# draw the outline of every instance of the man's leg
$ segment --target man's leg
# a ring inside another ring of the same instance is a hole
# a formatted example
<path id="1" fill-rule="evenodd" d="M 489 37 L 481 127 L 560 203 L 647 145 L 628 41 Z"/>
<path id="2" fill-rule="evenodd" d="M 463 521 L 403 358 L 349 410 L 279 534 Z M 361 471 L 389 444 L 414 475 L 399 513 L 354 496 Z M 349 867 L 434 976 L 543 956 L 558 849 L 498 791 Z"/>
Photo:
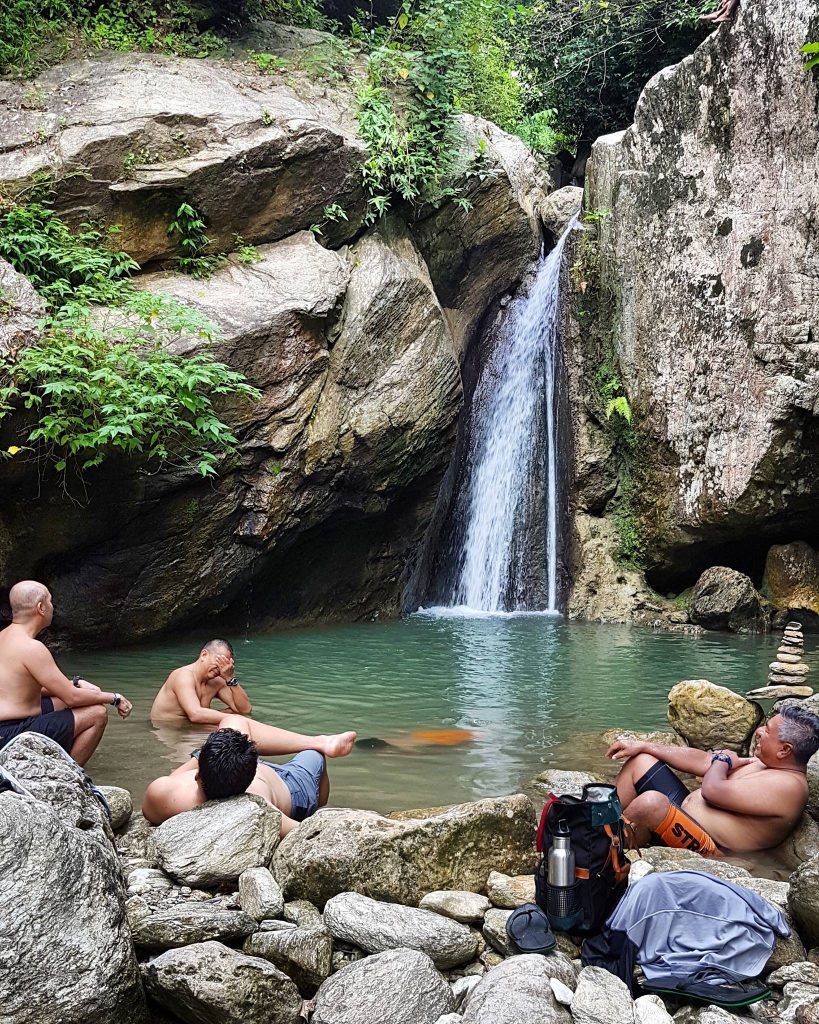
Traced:
<path id="1" fill-rule="evenodd" d="M 637 796 L 629 804 L 625 816 L 633 828 L 633 833 L 627 837 L 631 840 L 629 845 L 633 848 L 639 848 L 650 845 L 650 837 L 663 822 L 666 817 L 671 806 L 669 799 L 661 793 L 650 791 Z"/>
<path id="2" fill-rule="evenodd" d="M 218 728 L 231 728 L 248 735 L 256 745 L 259 753 L 263 755 L 278 755 L 298 753 L 307 750 L 315 750 L 327 757 L 345 756 L 351 752 L 356 736 L 356 732 L 349 732 L 333 735 L 310 736 L 286 731 L 239 715 L 227 714 L 221 719 Z"/>
<path id="3" fill-rule="evenodd" d="M 73 709 L 74 723 L 74 738 L 70 753 L 71 757 L 83 767 L 93 754 L 100 742 L 107 724 L 108 717 L 106 707 L 99 705 L 93 705 Z"/>
<path id="4" fill-rule="evenodd" d="M 658 763 L 658 759 L 648 754 L 641 753 L 631 758 L 626 762 L 615 780 L 616 787 L 621 804 L 624 810 L 638 797 L 636 785 L 639 781 L 652 767 Z"/>

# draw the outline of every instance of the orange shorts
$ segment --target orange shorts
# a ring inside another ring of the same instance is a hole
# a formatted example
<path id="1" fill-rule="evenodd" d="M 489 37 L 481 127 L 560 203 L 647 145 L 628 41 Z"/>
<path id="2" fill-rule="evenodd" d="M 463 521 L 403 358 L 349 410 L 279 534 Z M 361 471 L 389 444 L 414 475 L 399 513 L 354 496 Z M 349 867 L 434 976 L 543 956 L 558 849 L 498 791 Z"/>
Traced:
<path id="1" fill-rule="evenodd" d="M 660 824 L 653 830 L 666 846 L 681 849 L 686 849 L 708 856 L 718 854 L 718 848 L 716 843 L 700 825 L 683 810 L 672 803 L 666 815 Z"/>

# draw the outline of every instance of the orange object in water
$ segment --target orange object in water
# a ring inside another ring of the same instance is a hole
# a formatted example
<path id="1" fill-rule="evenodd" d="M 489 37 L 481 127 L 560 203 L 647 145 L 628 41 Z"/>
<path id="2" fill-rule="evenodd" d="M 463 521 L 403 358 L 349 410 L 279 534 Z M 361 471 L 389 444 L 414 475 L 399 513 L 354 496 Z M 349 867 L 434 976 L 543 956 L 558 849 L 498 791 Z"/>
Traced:
<path id="1" fill-rule="evenodd" d="M 411 735 L 412 739 L 425 744 L 445 746 L 455 746 L 471 742 L 476 738 L 476 732 L 464 729 L 456 728 L 452 729 L 437 729 L 414 731 Z"/>

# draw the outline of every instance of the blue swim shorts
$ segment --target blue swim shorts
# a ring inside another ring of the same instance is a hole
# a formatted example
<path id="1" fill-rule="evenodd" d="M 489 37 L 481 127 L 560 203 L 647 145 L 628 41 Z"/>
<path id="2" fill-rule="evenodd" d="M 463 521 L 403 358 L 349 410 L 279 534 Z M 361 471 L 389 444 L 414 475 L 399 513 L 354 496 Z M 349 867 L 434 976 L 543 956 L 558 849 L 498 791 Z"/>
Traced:
<path id="1" fill-rule="evenodd" d="M 270 768 L 280 777 L 287 787 L 291 796 L 291 809 L 289 817 L 296 821 L 301 822 L 318 810 L 320 783 L 326 767 L 324 756 L 315 750 L 307 750 L 296 754 L 290 761 L 281 765 L 264 761 L 258 762 Z"/>

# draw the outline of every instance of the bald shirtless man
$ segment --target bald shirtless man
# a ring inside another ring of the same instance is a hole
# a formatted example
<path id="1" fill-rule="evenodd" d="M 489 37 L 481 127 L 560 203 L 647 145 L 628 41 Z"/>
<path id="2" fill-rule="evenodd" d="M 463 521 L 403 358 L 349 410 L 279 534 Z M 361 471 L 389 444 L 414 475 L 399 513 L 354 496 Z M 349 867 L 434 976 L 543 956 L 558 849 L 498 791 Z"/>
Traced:
<path id="1" fill-rule="evenodd" d="M 141 810 L 148 821 L 156 826 L 174 815 L 201 805 L 206 801 L 252 792 L 282 812 L 281 834 L 285 835 L 328 801 L 329 783 L 324 756 L 315 750 L 304 750 L 283 766 L 258 760 L 257 745 L 251 739 L 250 721 L 240 716 L 224 716 L 222 727 L 212 733 L 191 759 L 168 776 L 156 780 L 148 786 Z"/>
<path id="2" fill-rule="evenodd" d="M 626 819 L 635 826 L 634 846 L 646 846 L 655 835 L 664 845 L 689 849 L 709 855 L 758 851 L 778 846 L 793 831 L 804 811 L 808 796 L 806 765 L 819 748 L 819 717 L 803 708 L 789 705 L 758 729 L 754 758 L 741 757 L 730 751 L 707 752 L 693 748 L 669 746 L 620 739 L 606 751 L 609 758 L 627 761 L 615 782 Z M 672 769 L 702 778 L 702 788 L 690 793 Z"/>
<path id="3" fill-rule="evenodd" d="M 53 621 L 52 595 L 43 584 L 33 581 L 22 581 L 11 588 L 9 596 L 13 622 L 0 632 L 0 748 L 15 736 L 26 731 L 38 732 L 55 740 L 81 765 L 85 764 L 98 746 L 107 723 L 106 706 L 115 705 L 121 718 L 127 718 L 132 709 L 131 703 L 119 693 L 107 692 L 79 677 L 70 680 L 60 671 L 46 646 L 35 638 Z"/>
<path id="4" fill-rule="evenodd" d="M 247 718 L 251 710 L 250 701 L 244 689 L 239 686 L 234 675 L 235 665 L 233 648 L 227 640 L 215 639 L 206 643 L 195 662 L 172 671 L 156 696 L 151 709 L 151 720 L 155 725 L 193 723 L 212 728 L 226 728 L 226 719 L 233 720 L 227 726 L 234 728 L 237 714 L 247 723 L 248 734 L 262 754 L 279 755 L 313 750 L 327 757 L 345 756 L 351 752 L 356 738 L 356 732 L 313 736 L 294 733 Z M 213 709 L 210 705 L 215 698 L 226 705 L 228 710 Z"/>

